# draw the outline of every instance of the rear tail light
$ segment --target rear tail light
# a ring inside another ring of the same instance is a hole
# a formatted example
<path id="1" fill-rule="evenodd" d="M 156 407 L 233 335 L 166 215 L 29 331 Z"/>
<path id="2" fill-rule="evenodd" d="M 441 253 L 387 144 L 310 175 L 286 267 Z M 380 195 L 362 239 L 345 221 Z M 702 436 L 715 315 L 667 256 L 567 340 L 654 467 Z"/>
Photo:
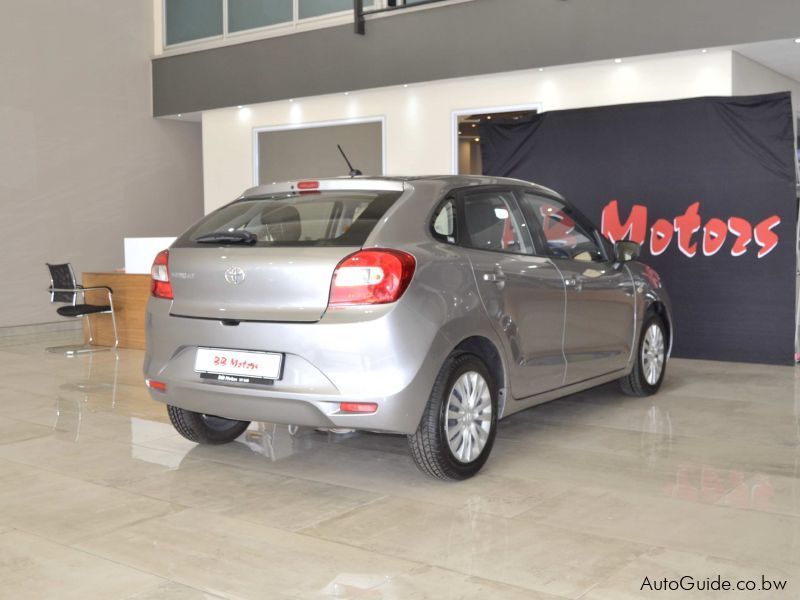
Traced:
<path id="1" fill-rule="evenodd" d="M 154 297 L 169 299 L 173 299 L 173 293 L 170 280 L 169 266 L 168 262 L 169 256 L 169 250 L 163 250 L 156 256 L 151 269 L 151 292 Z"/>
<path id="2" fill-rule="evenodd" d="M 412 278 L 415 268 L 415 259 L 411 254 L 395 250 L 376 249 L 360 251 L 347 257 L 339 263 L 333 274 L 329 305 L 381 304 L 394 302 L 400 298 L 407 288 Z"/>

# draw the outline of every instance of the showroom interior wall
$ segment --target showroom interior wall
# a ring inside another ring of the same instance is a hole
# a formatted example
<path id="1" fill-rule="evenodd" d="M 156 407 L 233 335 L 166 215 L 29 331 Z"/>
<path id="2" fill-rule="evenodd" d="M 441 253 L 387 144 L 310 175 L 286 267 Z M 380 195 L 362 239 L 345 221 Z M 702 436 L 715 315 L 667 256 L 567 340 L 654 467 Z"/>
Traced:
<path id="1" fill-rule="evenodd" d="M 545 110 L 712 95 L 731 95 L 731 51 L 696 52 L 627 60 L 618 65 L 611 61 L 547 69 L 541 72 L 537 69 L 486 76 L 451 79 L 435 82 L 305 98 L 258 104 L 247 107 L 206 111 L 202 114 L 205 211 L 210 211 L 233 199 L 254 182 L 254 128 L 293 125 L 300 127 L 317 122 L 378 117 L 385 117 L 386 153 L 385 157 L 386 173 L 409 175 L 453 172 L 453 111 L 538 104 Z"/>
<path id="2" fill-rule="evenodd" d="M 353 164 L 358 164 L 361 171 L 379 174 L 383 174 L 383 123 L 379 121 L 368 121 L 336 126 L 322 126 L 310 128 L 270 129 L 258 132 L 258 181 L 265 183 L 304 178 L 311 168 L 320 177 L 341 175 L 344 162 L 336 146 L 341 146 Z"/>
<path id="3" fill-rule="evenodd" d="M 0 274 L 5 289 L 0 327 L 68 320 L 57 316 L 45 290 L 49 281 L 44 261 L 70 261 L 78 271 L 105 271 L 123 266 L 123 236 L 174 236 L 202 214 L 201 136 L 199 124 L 152 119 L 150 62 L 153 46 L 152 4 L 127 0 L 79 1 L 67 2 L 5 2 L 0 27 L 0 140 L 0 204 L 4 213 L 0 225 L 3 253 Z"/>

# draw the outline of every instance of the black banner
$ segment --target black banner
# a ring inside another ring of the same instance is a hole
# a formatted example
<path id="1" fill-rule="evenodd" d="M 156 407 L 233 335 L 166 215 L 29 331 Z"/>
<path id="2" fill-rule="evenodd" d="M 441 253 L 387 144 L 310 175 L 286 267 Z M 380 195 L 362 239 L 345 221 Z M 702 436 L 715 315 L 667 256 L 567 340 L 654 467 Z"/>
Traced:
<path id="1" fill-rule="evenodd" d="M 780 364 L 794 363 L 797 205 L 794 138 L 790 94 L 782 93 L 759 96 L 704 98 L 548 112 L 527 121 L 483 122 L 480 129 L 484 174 L 520 178 L 553 188 L 573 203 L 612 239 L 632 239 L 642 244 L 642 261 L 658 270 L 672 299 L 675 334 L 674 356 L 680 357 Z"/>

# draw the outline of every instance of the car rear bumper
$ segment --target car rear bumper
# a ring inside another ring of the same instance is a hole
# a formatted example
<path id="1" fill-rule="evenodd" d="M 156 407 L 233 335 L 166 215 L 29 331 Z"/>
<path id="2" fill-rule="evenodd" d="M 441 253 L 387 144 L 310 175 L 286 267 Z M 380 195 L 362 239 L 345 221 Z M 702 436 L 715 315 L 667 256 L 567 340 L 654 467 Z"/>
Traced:
<path id="1" fill-rule="evenodd" d="M 439 332 L 438 324 L 426 323 L 423 315 L 400 304 L 367 308 L 361 307 L 328 313 L 317 323 L 242 322 L 236 326 L 225 326 L 220 321 L 169 316 L 170 301 L 150 298 L 146 321 L 147 345 L 144 367 L 145 378 L 166 383 L 166 391 L 150 390 L 153 400 L 198 412 L 241 420 L 262 421 L 317 427 L 342 427 L 408 434 L 416 430 L 438 371 L 451 347 Z M 279 352 L 285 355 L 282 378 L 271 384 L 224 383 L 201 378 L 193 369 L 197 347 L 206 347 Z M 340 402 L 371 402 L 379 405 L 375 414 L 340 413 Z"/>

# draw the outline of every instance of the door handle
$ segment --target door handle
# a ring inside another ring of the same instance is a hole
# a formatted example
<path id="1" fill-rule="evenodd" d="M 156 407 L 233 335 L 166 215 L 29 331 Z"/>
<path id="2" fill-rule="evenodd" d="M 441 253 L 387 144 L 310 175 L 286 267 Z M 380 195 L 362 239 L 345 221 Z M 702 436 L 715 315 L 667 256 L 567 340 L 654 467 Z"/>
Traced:
<path id="1" fill-rule="evenodd" d="M 567 277 L 564 281 L 565 286 L 576 291 L 582 291 L 582 280 L 577 277 Z"/>
<path id="2" fill-rule="evenodd" d="M 504 284 L 506 277 L 502 270 L 498 267 L 491 273 L 487 273 L 483 274 L 483 280 L 487 282 L 491 282 L 499 284 Z"/>

